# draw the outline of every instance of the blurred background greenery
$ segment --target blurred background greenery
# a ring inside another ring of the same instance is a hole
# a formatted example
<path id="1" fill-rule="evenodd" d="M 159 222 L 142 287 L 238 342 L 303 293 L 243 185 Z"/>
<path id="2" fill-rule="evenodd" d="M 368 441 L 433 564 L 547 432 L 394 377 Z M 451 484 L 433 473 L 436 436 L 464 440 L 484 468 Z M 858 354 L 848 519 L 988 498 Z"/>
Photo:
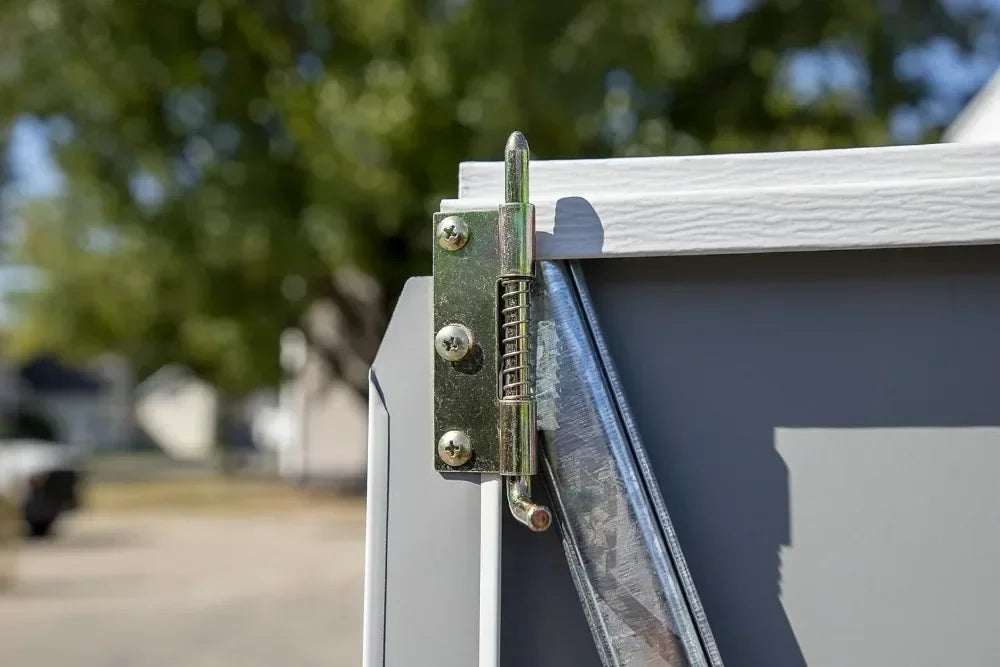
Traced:
<path id="1" fill-rule="evenodd" d="M 509 130 L 522 129 L 539 159 L 823 148 L 932 140 L 1000 60 L 997 3 L 984 0 L 548 0 L 544 2 L 491 0 L 7 0 L 0 15 L 0 137 L 9 149 L 19 128 L 31 128 L 52 156 L 59 186 L 37 197 L 18 189 L 33 165 L 5 162 L 4 262 L 32 268 L 39 278 L 10 297 L 13 312 L 4 352 L 24 356 L 45 352 L 80 361 L 112 349 L 128 357 L 140 378 L 167 363 L 183 363 L 231 396 L 277 383 L 279 335 L 322 302 L 333 315 L 333 335 L 312 337 L 333 373 L 363 392 L 366 372 L 393 301 L 406 277 L 429 272 L 430 216 L 440 199 L 454 194 L 459 161 L 498 159 Z"/>

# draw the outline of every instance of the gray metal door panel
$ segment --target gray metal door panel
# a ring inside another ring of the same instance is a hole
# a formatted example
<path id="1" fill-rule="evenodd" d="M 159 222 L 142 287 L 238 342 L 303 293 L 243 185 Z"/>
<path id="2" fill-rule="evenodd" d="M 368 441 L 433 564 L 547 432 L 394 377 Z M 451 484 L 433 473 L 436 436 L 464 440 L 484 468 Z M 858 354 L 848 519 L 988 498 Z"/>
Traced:
<path id="1" fill-rule="evenodd" d="M 1000 551 L 1000 494 L 981 469 L 997 470 L 1000 463 L 1000 430 L 968 430 L 1000 424 L 1000 247 L 965 247 L 785 254 L 602 260 L 585 263 L 585 275 L 613 358 L 723 656 L 742 666 L 991 664 L 998 648 L 995 634 L 981 631 L 1000 619 L 994 604 L 1000 593 L 994 558 Z M 876 467 L 884 482 L 871 479 Z"/>
<path id="2" fill-rule="evenodd" d="M 558 533 L 555 529 L 542 533 L 532 533 L 516 521 L 505 508 L 502 522 L 501 637 L 500 666 L 515 665 L 557 667 L 601 667 L 601 662 L 570 574 Z M 540 483 L 536 494 L 540 502 L 550 503 Z"/>
<path id="3" fill-rule="evenodd" d="M 388 430 L 386 466 L 385 546 L 373 550 L 384 555 L 384 586 L 373 585 L 384 594 L 384 665 L 391 667 L 467 667 L 478 664 L 480 553 L 480 474 L 451 474 L 445 478 L 434 470 L 426 443 L 432 439 L 431 378 L 431 278 L 415 278 L 408 281 L 398 303 L 373 366 L 372 376 L 388 415 Z M 382 667 L 376 660 L 380 651 L 367 647 L 371 667 Z M 374 441 L 368 458 L 379 459 L 379 443 Z M 379 637 L 368 635 L 365 643 L 379 642 Z M 378 629 L 374 623 L 365 632 Z M 368 597 L 378 597 L 377 589 Z"/>

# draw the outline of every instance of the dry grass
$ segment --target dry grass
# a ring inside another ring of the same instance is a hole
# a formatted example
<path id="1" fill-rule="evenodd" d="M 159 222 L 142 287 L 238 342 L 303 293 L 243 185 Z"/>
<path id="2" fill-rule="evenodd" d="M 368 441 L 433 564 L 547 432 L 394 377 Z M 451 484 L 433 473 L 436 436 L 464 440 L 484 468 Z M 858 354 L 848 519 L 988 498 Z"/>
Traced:
<path id="1" fill-rule="evenodd" d="M 101 481 L 90 484 L 85 490 L 84 509 L 88 511 L 109 512 L 145 512 L 234 514 L 264 514 L 313 510 L 356 513 L 363 510 L 364 498 L 297 486 L 288 483 L 257 478 L 208 476 L 191 478 L 132 481 Z"/>

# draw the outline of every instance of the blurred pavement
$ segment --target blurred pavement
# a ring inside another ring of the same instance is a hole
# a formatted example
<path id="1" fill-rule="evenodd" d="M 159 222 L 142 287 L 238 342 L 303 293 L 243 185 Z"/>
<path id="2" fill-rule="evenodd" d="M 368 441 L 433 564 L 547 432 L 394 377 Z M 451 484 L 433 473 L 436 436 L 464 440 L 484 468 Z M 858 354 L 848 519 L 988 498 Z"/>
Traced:
<path id="1" fill-rule="evenodd" d="M 160 667 L 349 666 L 360 664 L 363 551 L 363 504 L 347 499 L 320 509 L 270 515 L 218 516 L 101 512 L 70 517 L 53 540 L 28 542 L 21 551 L 15 590 L 0 594 L 0 665 L 30 665 L 34 667 Z"/>

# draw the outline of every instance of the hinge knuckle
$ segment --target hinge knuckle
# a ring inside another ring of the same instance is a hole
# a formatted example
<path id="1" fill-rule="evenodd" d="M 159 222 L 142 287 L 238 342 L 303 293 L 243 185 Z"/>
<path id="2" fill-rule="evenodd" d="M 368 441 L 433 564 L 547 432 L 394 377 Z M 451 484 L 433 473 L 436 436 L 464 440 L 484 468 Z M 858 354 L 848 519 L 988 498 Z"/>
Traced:
<path id="1" fill-rule="evenodd" d="M 500 248 L 500 276 L 533 276 L 535 255 L 534 248 L 535 210 L 533 205 L 526 203 L 506 203 L 499 206 Z"/>
<path id="2" fill-rule="evenodd" d="M 533 400 L 500 400 L 500 475 L 533 475 L 537 473 L 537 433 L 535 427 L 535 406 Z"/>

